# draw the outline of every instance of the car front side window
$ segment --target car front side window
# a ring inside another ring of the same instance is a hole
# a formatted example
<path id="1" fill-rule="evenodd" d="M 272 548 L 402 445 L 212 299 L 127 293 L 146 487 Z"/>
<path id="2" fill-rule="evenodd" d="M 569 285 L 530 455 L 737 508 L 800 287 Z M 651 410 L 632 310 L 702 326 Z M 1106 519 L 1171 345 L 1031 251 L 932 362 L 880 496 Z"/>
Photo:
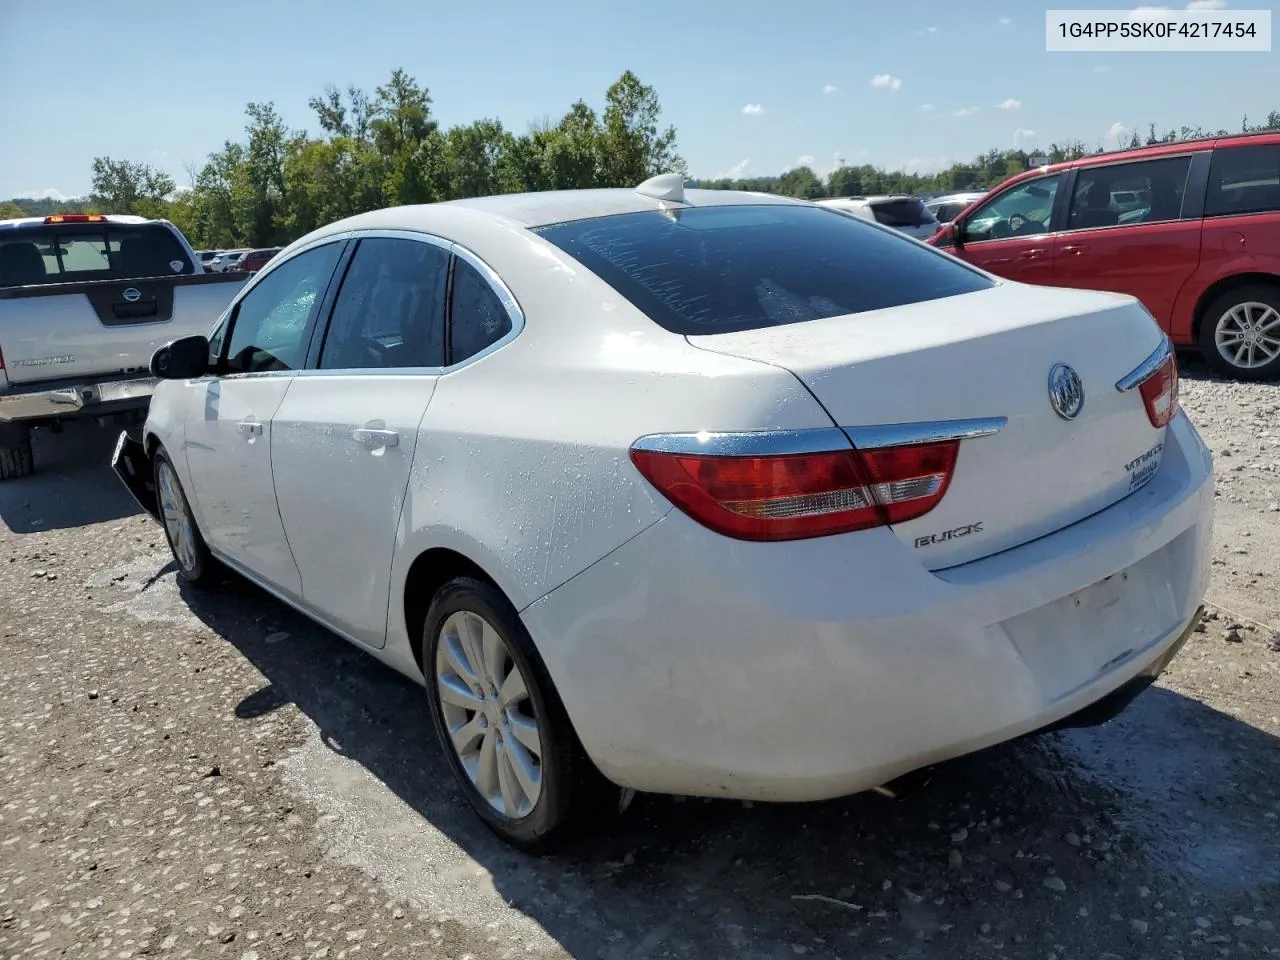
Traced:
<path id="1" fill-rule="evenodd" d="M 973 212 L 964 222 L 964 241 L 972 243 L 1047 233 L 1049 229 L 1056 196 L 1064 175 L 1055 174 L 1021 183 L 991 199 Z"/>
<path id="2" fill-rule="evenodd" d="M 275 268 L 241 299 L 232 318 L 224 368 L 227 373 L 241 373 L 298 370 L 303 366 L 316 313 L 343 246 L 342 242 L 332 242 L 303 251 Z"/>

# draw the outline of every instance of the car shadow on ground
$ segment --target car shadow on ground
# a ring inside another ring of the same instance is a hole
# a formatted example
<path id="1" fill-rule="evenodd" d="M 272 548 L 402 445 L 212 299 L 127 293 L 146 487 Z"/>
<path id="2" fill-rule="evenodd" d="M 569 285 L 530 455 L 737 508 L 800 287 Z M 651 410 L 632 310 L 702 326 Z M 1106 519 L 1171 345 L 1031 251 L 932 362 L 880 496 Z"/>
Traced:
<path id="1" fill-rule="evenodd" d="M 37 429 L 32 440 L 36 472 L 25 478 L 0 482 L 0 520 L 12 533 L 27 534 L 76 527 L 115 520 L 137 514 L 141 510 L 111 470 L 110 460 L 122 426 L 87 421 L 67 424 L 59 434 Z"/>
<path id="2" fill-rule="evenodd" d="M 1163 687 L 1152 688 L 1107 727 L 1046 735 L 975 754 L 937 768 L 923 790 L 896 802 L 871 793 L 813 805 L 770 805 L 641 796 L 612 828 L 545 859 L 519 855 L 487 833 L 462 801 L 434 737 L 420 688 L 235 576 L 211 590 L 182 590 L 194 614 L 239 650 L 267 679 L 235 709 L 246 722 L 292 702 L 320 731 L 320 759 L 305 782 L 322 812 L 337 802 L 342 834 L 366 832 L 394 851 L 390 860 L 361 863 L 413 895 L 415 870 L 437 877 L 418 900 L 440 898 L 441 848 L 422 838 L 439 830 L 485 869 L 501 899 L 522 912 L 574 956 L 937 956 L 1046 955 L 1024 932 L 1041 930 L 1046 941 L 1133 956 L 1144 941 L 1119 915 L 1118 902 L 1138 898 L 1139 882 L 1179 885 L 1188 896 L 1239 905 L 1280 901 L 1280 846 L 1274 817 L 1280 803 L 1273 771 L 1280 769 L 1280 739 Z M 401 801 L 362 821 L 357 811 L 386 789 Z M 315 768 L 349 762 L 364 770 L 338 775 L 327 788 Z M 355 792 L 360 802 L 342 806 L 341 795 Z"/>

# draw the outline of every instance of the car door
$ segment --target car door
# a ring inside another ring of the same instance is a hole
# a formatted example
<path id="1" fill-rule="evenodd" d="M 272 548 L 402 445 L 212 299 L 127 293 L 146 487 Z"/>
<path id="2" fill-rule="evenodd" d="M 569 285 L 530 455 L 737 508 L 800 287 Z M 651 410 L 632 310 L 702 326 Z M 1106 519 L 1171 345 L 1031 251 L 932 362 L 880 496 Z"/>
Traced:
<path id="1" fill-rule="evenodd" d="M 1054 235 L 1054 285 L 1129 294 L 1139 299 L 1167 331 L 1178 291 L 1197 269 L 1201 256 L 1202 203 L 1203 187 L 1192 183 L 1192 153 L 1110 164 L 1081 166 L 1076 170 L 1062 231 Z"/>
<path id="2" fill-rule="evenodd" d="M 389 579 L 396 534 L 416 449 L 419 426 L 445 363 L 445 310 L 451 258 L 450 244 L 422 235 L 368 235 L 359 239 L 339 288 L 312 367 L 295 379 L 274 416 L 271 455 L 280 515 L 300 573 L 303 602 L 355 641 L 378 649 L 385 644 Z"/>
<path id="3" fill-rule="evenodd" d="M 206 541 L 213 551 L 291 597 L 300 597 L 301 583 L 277 509 L 270 454 L 272 439 L 271 421 L 297 371 L 303 367 L 319 307 L 345 244 L 339 241 L 308 248 L 266 273 L 234 306 L 217 349 L 217 375 L 194 382 L 184 444 L 192 495 Z"/>
<path id="4" fill-rule="evenodd" d="M 1058 173 L 1020 182 L 995 195 L 957 223 L 950 242 L 950 253 L 1006 279 L 1033 284 L 1052 284 L 1054 265 L 1054 250 L 1051 232 L 1054 212 L 1066 173 Z"/>

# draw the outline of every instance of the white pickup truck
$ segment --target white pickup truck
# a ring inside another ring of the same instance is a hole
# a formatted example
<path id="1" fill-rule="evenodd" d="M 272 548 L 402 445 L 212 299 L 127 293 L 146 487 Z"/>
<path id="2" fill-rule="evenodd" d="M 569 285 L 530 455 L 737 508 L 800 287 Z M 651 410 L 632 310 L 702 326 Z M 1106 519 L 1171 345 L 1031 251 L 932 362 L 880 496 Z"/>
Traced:
<path id="1" fill-rule="evenodd" d="M 84 418 L 139 419 L 145 416 L 156 381 L 149 374 L 150 355 L 167 341 L 194 334 L 207 334 L 249 275 L 233 273 L 208 274 L 182 233 L 170 222 L 133 216 L 68 214 L 0 221 L 0 480 L 19 478 L 34 472 L 30 431 L 39 426 L 58 432 L 65 421 Z"/>

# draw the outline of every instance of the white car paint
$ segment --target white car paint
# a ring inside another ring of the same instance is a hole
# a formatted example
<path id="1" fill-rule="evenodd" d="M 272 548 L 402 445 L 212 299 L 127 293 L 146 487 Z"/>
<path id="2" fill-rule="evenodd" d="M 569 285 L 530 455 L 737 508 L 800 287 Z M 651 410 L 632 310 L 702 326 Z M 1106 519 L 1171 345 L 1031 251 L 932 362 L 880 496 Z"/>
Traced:
<path id="1" fill-rule="evenodd" d="M 1162 348 L 1157 326 L 1132 298 L 1021 286 L 990 278 L 990 290 L 919 304 L 750 332 L 687 337 L 660 328 L 618 291 L 529 227 L 590 217 L 698 207 L 799 203 L 751 194 L 689 190 L 683 203 L 620 189 L 496 197 L 376 211 L 327 226 L 287 248 L 245 287 L 244 298 L 297 254 L 325 242 L 364 235 L 431 236 L 484 266 L 512 321 L 511 332 L 478 355 L 449 368 L 251 373 L 161 383 L 144 434 L 170 451 L 210 549 L 237 570 L 408 676 L 422 679 L 405 610 L 413 562 L 429 550 L 452 549 L 482 569 L 519 609 L 590 759 L 615 783 L 644 790 L 781 800 L 816 799 L 867 788 L 915 767 L 1043 727 L 1117 689 L 1174 644 L 1198 609 L 1207 583 L 1212 503 L 1211 457 L 1182 413 L 1167 428 L 1152 428 L 1138 393 L 1114 385 Z M 730 539 L 690 519 L 640 473 L 628 455 L 639 437 L 778 431 L 799 437 L 961 419 L 1002 420 L 993 434 L 963 440 L 953 485 L 933 512 L 899 525 L 769 544 Z M 1089 391 L 1080 419 L 1068 424 L 1050 412 L 1045 375 L 1058 360 L 1076 365 Z M 1162 442 L 1160 467 L 1136 493 L 1115 489 L 1124 464 Z M 915 536 L 981 520 L 981 534 L 916 549 Z M 371 446 L 355 438 L 361 429 L 393 430 L 399 443 Z"/>

